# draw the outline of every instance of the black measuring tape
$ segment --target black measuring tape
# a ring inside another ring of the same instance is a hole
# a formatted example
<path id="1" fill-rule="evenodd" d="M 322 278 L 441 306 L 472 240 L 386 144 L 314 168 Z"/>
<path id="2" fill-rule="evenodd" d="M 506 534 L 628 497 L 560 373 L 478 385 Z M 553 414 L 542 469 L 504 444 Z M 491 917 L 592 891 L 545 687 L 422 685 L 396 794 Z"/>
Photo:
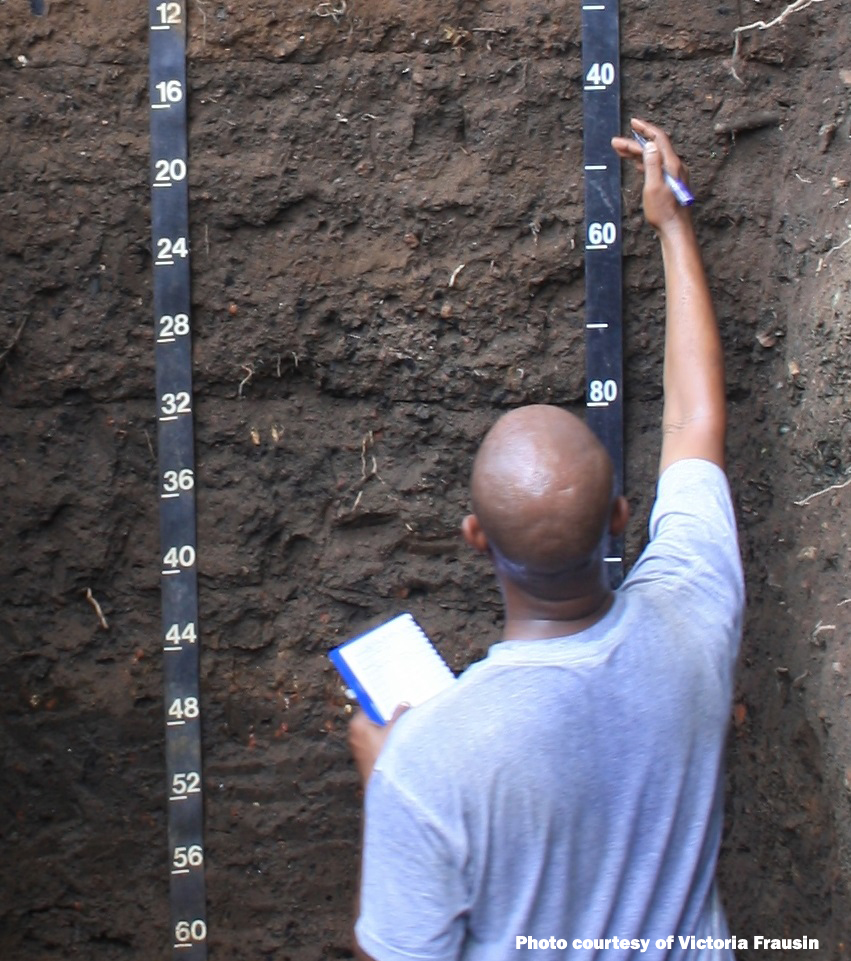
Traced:
<path id="1" fill-rule="evenodd" d="M 200 961 L 207 958 L 207 934 L 203 834 L 203 805 L 199 679 L 199 647 L 192 371 L 191 357 L 186 82 L 186 3 L 149 1 L 150 65 L 151 194 L 160 514 L 162 608 L 168 802 L 168 834 L 170 873 L 171 939 L 174 958 Z"/>
<path id="2" fill-rule="evenodd" d="M 623 366 L 622 318 L 621 168 L 619 159 L 612 150 L 610 139 L 620 134 L 620 68 L 618 0 L 583 0 L 581 18 L 584 122 L 586 338 L 586 395 L 587 423 L 605 446 L 614 463 L 616 494 L 624 493 Z M 618 586 L 623 578 L 623 539 L 611 540 L 605 557 L 612 587 Z"/>

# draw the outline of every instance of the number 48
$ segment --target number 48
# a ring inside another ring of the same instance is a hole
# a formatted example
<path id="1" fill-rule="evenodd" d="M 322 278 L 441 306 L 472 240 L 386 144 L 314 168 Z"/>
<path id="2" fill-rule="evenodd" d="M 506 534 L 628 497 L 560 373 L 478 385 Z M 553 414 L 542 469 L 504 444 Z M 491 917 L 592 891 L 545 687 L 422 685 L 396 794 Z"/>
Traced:
<path id="1" fill-rule="evenodd" d="M 168 711 L 169 716 L 182 720 L 185 718 L 193 719 L 199 717 L 199 709 L 197 697 L 188 697 L 183 699 L 178 698 L 173 701 Z"/>

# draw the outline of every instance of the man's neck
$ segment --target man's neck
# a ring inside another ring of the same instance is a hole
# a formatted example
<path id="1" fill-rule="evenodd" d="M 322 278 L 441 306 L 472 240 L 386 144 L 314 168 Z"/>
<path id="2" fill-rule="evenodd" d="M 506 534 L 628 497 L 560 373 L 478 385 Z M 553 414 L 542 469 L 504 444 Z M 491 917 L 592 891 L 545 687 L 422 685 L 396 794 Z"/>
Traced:
<path id="1" fill-rule="evenodd" d="M 530 596 L 512 585 L 502 585 L 506 611 L 503 640 L 538 640 L 575 634 L 587 629 L 603 618 L 611 608 L 616 595 L 606 586 L 598 584 L 593 589 L 564 600 L 556 601 L 544 601 Z"/>

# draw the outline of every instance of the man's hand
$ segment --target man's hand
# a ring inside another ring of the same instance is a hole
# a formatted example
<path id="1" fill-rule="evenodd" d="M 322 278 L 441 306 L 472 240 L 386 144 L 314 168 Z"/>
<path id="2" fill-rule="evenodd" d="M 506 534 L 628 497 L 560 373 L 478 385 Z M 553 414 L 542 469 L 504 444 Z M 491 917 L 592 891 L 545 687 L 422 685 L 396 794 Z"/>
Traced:
<path id="1" fill-rule="evenodd" d="M 612 146 L 621 158 L 633 160 L 638 170 L 644 174 L 643 205 L 646 219 L 657 231 L 663 232 L 668 228 L 689 219 L 688 208 L 680 206 L 664 179 L 664 171 L 687 185 L 688 181 L 687 169 L 674 150 L 668 136 L 661 128 L 642 120 L 635 118 L 631 120 L 631 127 L 646 140 L 647 144 L 643 147 L 634 139 L 619 137 L 612 138 Z"/>
<path id="2" fill-rule="evenodd" d="M 371 721 L 364 712 L 359 710 L 353 717 L 349 727 L 349 745 L 363 784 L 367 782 L 385 742 L 398 718 L 411 706 L 407 704 L 400 704 L 387 724 L 382 726 Z"/>

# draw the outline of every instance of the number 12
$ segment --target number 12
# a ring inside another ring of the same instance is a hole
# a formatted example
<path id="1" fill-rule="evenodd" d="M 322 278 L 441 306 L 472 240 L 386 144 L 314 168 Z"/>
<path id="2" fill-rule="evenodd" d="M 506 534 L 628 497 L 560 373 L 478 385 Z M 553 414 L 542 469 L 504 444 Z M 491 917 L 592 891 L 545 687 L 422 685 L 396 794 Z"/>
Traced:
<path id="1" fill-rule="evenodd" d="M 156 10 L 159 15 L 161 24 L 172 25 L 179 25 L 181 22 L 181 8 L 179 2 L 165 2 L 157 5 Z"/>

